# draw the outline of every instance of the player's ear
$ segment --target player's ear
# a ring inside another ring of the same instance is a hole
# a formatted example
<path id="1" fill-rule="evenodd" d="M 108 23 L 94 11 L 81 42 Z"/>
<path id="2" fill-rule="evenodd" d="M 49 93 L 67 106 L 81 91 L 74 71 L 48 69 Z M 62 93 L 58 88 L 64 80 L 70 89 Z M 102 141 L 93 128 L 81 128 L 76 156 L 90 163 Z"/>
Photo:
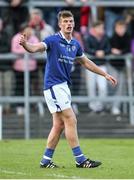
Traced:
<path id="1" fill-rule="evenodd" d="M 61 28 L 61 21 L 59 19 L 58 24 L 59 28 Z"/>

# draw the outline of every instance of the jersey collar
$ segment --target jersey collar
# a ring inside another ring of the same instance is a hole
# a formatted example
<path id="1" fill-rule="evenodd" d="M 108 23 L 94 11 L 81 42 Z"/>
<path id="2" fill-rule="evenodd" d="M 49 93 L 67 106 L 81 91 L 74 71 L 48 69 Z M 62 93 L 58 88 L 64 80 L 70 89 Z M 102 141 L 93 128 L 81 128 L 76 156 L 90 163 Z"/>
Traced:
<path id="1" fill-rule="evenodd" d="M 67 41 L 67 43 L 70 43 L 72 39 L 72 38 L 71 36 L 71 40 L 66 39 L 66 38 L 62 32 L 60 31 L 59 33 L 60 37 L 61 37 Z"/>

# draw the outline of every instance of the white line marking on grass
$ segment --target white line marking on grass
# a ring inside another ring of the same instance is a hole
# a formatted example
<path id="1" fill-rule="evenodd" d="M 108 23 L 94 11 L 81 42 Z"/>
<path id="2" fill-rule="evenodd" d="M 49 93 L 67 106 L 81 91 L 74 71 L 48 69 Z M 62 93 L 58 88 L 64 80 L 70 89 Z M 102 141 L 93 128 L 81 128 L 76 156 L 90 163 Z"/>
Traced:
<path id="1" fill-rule="evenodd" d="M 20 175 L 28 175 L 26 173 L 13 171 L 4 169 L 0 169 L 0 172 L 7 174 L 11 174 Z"/>
<path id="2" fill-rule="evenodd" d="M 57 178 L 61 178 L 66 179 L 64 178 L 71 179 L 81 179 L 81 177 L 71 176 L 66 176 L 66 175 L 51 173 L 53 174 L 47 174 L 47 176 L 53 176 Z"/>

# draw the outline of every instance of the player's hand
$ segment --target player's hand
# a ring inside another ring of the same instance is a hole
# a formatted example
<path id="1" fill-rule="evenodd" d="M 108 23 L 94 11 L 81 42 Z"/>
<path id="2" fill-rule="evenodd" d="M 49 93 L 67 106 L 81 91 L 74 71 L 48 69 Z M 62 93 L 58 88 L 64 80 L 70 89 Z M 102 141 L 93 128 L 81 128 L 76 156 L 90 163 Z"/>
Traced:
<path id="1" fill-rule="evenodd" d="M 105 78 L 112 83 L 113 86 L 116 86 L 117 84 L 117 80 L 112 76 L 108 74 L 106 74 Z"/>
<path id="2" fill-rule="evenodd" d="M 25 45 L 27 41 L 26 34 L 21 34 L 19 42 L 20 45 L 24 46 Z"/>

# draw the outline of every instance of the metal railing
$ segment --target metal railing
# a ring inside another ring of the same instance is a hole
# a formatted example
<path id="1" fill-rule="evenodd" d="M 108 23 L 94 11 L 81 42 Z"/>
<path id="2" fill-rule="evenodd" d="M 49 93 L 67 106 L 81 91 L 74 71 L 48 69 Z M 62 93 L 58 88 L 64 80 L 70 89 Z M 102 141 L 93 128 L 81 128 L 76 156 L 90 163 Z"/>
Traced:
<path id="1" fill-rule="evenodd" d="M 95 6 L 112 7 L 134 7 L 134 1 L 132 0 L 104 0 L 89 0 L 86 4 L 90 6 Z M 25 4 L 26 6 L 31 7 L 35 7 L 33 6 L 40 7 L 58 7 L 67 6 L 66 2 L 63 0 L 56 0 L 52 1 L 42 0 L 35 1 L 37 0 L 29 0 L 29 2 Z M 0 1 L 0 5 L 1 7 L 5 7 L 8 6 L 8 3 L 3 0 L 4 1 Z M 81 6 L 84 4 L 79 0 L 78 0 L 75 2 L 75 6 Z"/>
<path id="2" fill-rule="evenodd" d="M 133 125 L 134 125 L 134 101 L 133 90 L 132 71 L 132 55 L 130 54 L 126 54 L 128 55 L 120 56 L 116 56 L 116 57 L 112 55 L 104 57 L 107 59 L 107 62 L 112 59 L 113 60 L 118 59 L 116 58 L 123 59 L 124 59 L 126 64 L 127 81 L 128 91 L 128 95 L 122 96 L 107 96 L 106 98 L 98 97 L 97 95 L 97 97 L 79 96 L 73 96 L 72 99 L 73 102 L 86 103 L 90 103 L 88 102 L 92 101 L 111 102 L 112 103 L 116 101 L 119 102 L 127 102 L 129 105 L 129 114 L 130 124 Z M 24 56 L 25 62 L 24 81 L 24 96 L 16 96 L 0 97 L 0 112 L 1 110 L 0 117 L 0 128 L 2 131 L 2 105 L 5 103 L 17 103 L 19 102 L 24 103 L 25 109 L 24 117 L 25 131 L 25 138 L 28 139 L 30 138 L 30 103 L 45 102 L 45 101 L 42 94 L 42 96 L 30 96 L 29 87 L 29 82 L 30 76 L 28 68 L 28 63 L 29 55 L 27 52 Z M 3 60 L 4 60 L 6 64 L 6 60 L 14 61 L 16 59 L 17 55 L 9 53 L 5 54 L 0 54 L 0 61 Z M 41 61 L 44 59 L 45 55 L 43 54 L 35 54 L 37 61 Z M 90 59 L 94 59 L 94 57 L 91 57 L 89 56 Z M 2 138 L 2 135 L 0 135 L 0 138 Z"/>

